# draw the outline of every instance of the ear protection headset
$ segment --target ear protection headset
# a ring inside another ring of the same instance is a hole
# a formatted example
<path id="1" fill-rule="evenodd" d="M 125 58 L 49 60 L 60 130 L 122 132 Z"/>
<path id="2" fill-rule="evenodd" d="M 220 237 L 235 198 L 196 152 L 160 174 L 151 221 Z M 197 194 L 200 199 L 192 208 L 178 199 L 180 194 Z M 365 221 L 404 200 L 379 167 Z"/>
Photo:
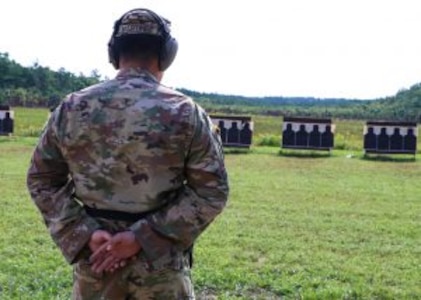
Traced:
<path id="1" fill-rule="evenodd" d="M 178 43 L 176 39 L 172 37 L 170 33 L 169 22 L 161 17 L 157 14 L 150 10 L 146 9 L 134 9 L 127 12 L 119 19 L 115 22 L 112 35 L 110 40 L 108 44 L 108 54 L 110 63 L 115 67 L 113 68 L 119 69 L 119 52 L 116 46 L 117 42 L 116 40 L 117 38 L 116 36 L 123 21 L 126 15 L 134 11 L 143 11 L 147 13 L 155 20 L 159 27 L 159 31 L 162 42 L 159 50 L 158 57 L 158 62 L 160 71 L 165 71 L 173 62 L 177 53 L 178 47 Z M 139 38 L 142 39 L 141 34 L 139 34 Z"/>

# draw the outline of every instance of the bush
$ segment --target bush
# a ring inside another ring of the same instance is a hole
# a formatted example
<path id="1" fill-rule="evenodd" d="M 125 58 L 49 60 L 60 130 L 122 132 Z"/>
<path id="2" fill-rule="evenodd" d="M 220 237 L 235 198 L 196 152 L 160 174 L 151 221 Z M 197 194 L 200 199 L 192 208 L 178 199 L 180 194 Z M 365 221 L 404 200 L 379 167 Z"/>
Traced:
<path id="1" fill-rule="evenodd" d="M 264 135 L 256 138 L 256 140 L 255 144 L 259 146 L 265 146 L 276 147 L 280 147 L 280 143 L 281 141 L 279 136 L 273 135 Z"/>

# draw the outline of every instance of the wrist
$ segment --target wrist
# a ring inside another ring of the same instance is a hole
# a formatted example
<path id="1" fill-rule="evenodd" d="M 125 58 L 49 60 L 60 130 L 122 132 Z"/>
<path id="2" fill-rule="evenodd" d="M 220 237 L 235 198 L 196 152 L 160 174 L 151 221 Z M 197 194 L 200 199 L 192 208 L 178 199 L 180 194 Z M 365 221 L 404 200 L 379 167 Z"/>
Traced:
<path id="1" fill-rule="evenodd" d="M 140 242 L 137 238 L 135 232 L 133 230 L 129 230 L 130 238 L 133 244 L 140 249 L 138 250 L 140 251 L 142 247 L 141 248 L 141 244 Z"/>

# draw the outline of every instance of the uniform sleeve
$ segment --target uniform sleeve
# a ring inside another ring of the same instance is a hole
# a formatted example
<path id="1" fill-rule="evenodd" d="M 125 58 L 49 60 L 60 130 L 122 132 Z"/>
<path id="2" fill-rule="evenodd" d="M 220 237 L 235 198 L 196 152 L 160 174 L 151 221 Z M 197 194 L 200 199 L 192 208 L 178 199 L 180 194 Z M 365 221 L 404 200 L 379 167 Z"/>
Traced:
<path id="1" fill-rule="evenodd" d="M 27 175 L 27 185 L 31 198 L 39 210 L 54 241 L 58 246 L 69 263 L 74 263 L 79 253 L 87 244 L 93 231 L 100 227 L 95 220 L 87 216 L 81 206 L 72 196 L 74 192 L 74 186 L 69 174 L 68 166 L 62 156 L 58 143 L 56 125 L 59 111 L 57 108 L 45 127 L 42 135 L 35 149 L 32 157 Z"/>
<path id="2" fill-rule="evenodd" d="M 141 245 L 147 259 L 152 261 L 169 254 L 173 251 L 180 251 L 188 249 L 198 237 L 224 208 L 228 199 L 229 189 L 227 174 L 225 169 L 223 152 L 220 138 L 207 115 L 199 106 L 195 106 L 193 117 L 193 129 L 185 165 L 186 183 L 176 198 L 161 210 L 133 224 L 131 228 Z"/>

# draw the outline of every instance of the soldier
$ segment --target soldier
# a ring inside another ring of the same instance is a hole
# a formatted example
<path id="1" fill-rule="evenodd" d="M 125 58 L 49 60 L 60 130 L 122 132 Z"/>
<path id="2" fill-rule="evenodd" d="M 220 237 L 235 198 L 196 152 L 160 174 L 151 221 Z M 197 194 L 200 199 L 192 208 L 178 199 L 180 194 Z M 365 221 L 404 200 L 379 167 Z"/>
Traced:
<path id="1" fill-rule="evenodd" d="M 177 50 L 177 41 L 170 34 L 170 22 L 148 9 L 134 9 L 124 14 L 116 23 L 108 46 L 110 61 L 118 71 L 115 78 L 68 95 L 53 112 L 34 151 L 27 177 L 28 189 L 46 224 L 54 241 L 68 262 L 74 265 L 73 299 L 195 299 L 191 279 L 192 247 L 197 238 L 222 211 L 226 203 L 229 189 L 221 142 L 206 112 L 190 98 L 159 83 L 164 72 L 174 60 Z"/>

